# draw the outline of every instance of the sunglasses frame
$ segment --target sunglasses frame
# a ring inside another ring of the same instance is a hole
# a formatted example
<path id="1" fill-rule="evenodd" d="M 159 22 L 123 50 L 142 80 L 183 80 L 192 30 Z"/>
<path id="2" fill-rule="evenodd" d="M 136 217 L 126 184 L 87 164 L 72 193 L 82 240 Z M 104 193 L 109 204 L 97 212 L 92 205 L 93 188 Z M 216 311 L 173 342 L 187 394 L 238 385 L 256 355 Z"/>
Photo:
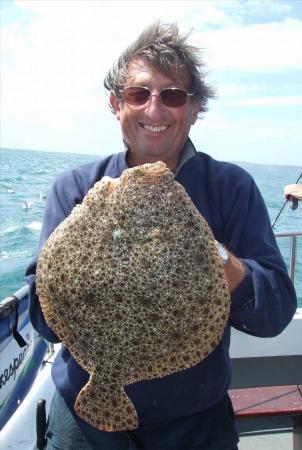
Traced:
<path id="1" fill-rule="evenodd" d="M 167 88 L 163 88 L 162 90 L 158 91 L 154 90 L 154 91 L 145 86 L 127 86 L 123 89 L 122 93 L 122 97 L 123 98 L 119 99 L 133 106 L 142 106 L 148 102 L 152 96 L 156 93 L 160 100 L 163 105 L 170 108 L 174 108 L 181 107 L 185 105 L 189 97 L 193 96 L 198 93 L 196 92 L 190 93 L 183 89 L 175 87 Z M 186 98 L 183 104 L 173 106 L 169 105 L 168 106 L 164 100 L 163 101 L 162 93 L 165 91 L 180 91 L 186 94 Z M 145 102 L 141 103 L 135 103 L 130 102 L 126 99 L 124 94 L 127 89 L 131 89 L 132 88 L 141 89 L 144 91 L 149 93 L 149 94 Z"/>

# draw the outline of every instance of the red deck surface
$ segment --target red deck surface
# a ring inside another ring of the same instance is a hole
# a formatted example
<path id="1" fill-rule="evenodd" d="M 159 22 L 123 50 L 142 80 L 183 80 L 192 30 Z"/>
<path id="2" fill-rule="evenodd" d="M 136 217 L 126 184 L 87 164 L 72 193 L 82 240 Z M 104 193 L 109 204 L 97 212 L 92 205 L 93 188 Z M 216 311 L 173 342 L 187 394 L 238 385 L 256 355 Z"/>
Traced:
<path id="1" fill-rule="evenodd" d="M 301 387 L 294 385 L 288 386 L 279 386 L 258 388 L 236 389 L 230 390 L 229 393 L 232 401 L 236 416 L 239 417 L 265 416 L 282 415 L 302 415 L 302 392 Z"/>

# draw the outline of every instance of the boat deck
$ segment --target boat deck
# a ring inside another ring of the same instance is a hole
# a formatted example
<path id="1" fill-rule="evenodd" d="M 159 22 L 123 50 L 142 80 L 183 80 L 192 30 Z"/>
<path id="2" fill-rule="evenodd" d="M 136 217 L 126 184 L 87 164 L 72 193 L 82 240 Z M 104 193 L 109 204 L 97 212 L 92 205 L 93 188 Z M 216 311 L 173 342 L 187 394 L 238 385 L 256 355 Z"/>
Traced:
<path id="1" fill-rule="evenodd" d="M 276 417 L 272 418 L 258 418 L 239 420 L 237 422 L 237 427 L 240 437 L 239 450 L 291 450 L 293 447 L 293 437 L 291 419 L 288 417 Z"/>

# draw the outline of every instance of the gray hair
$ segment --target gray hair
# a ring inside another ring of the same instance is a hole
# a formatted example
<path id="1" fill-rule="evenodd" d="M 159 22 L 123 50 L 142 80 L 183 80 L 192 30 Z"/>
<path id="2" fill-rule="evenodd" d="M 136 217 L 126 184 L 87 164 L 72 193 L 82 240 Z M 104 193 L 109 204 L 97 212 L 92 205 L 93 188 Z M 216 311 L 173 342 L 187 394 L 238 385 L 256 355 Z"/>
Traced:
<path id="1" fill-rule="evenodd" d="M 193 97 L 193 101 L 200 102 L 200 111 L 203 112 L 207 111 L 207 103 L 209 99 L 215 97 L 214 90 L 204 81 L 205 75 L 205 67 L 200 55 L 200 49 L 190 45 L 186 42 L 189 35 L 180 35 L 177 24 L 162 24 L 158 21 L 146 28 L 132 44 L 128 46 L 110 70 L 104 80 L 104 86 L 107 92 L 113 92 L 117 98 L 121 98 L 121 93 L 128 77 L 129 64 L 136 59 L 141 58 L 149 65 L 176 82 L 179 77 L 179 72 L 185 68 L 189 77 L 190 83 L 188 88 L 190 92 L 195 93 Z"/>

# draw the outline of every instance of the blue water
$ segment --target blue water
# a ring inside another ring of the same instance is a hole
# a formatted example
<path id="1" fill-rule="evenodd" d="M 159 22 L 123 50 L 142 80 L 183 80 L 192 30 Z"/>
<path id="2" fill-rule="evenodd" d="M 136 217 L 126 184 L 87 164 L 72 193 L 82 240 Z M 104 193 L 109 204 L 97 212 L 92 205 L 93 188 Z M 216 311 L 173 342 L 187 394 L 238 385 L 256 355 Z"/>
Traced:
<path id="1" fill-rule="evenodd" d="M 56 175 L 65 169 L 97 159 L 96 155 L 83 155 L 33 151 L 29 150 L 1 149 L 0 198 L 1 217 L 0 228 L 1 249 L 0 266 L 0 300 L 13 293 L 25 284 L 24 277 L 24 272 L 36 249 L 42 224 L 43 212 L 48 191 Z M 284 185 L 294 183 L 301 172 L 301 167 L 289 166 L 263 165 L 239 162 L 238 164 L 248 171 L 255 179 L 261 191 L 267 206 L 272 221 L 274 220 L 284 202 L 283 195 Z M 295 212 L 286 206 L 276 226 L 274 231 L 293 230 L 302 230 L 302 203 Z M 302 308 L 302 237 L 298 245 L 296 287 L 300 305 Z M 287 264 L 289 261 L 289 247 L 287 238 L 278 239 L 279 246 Z"/>

